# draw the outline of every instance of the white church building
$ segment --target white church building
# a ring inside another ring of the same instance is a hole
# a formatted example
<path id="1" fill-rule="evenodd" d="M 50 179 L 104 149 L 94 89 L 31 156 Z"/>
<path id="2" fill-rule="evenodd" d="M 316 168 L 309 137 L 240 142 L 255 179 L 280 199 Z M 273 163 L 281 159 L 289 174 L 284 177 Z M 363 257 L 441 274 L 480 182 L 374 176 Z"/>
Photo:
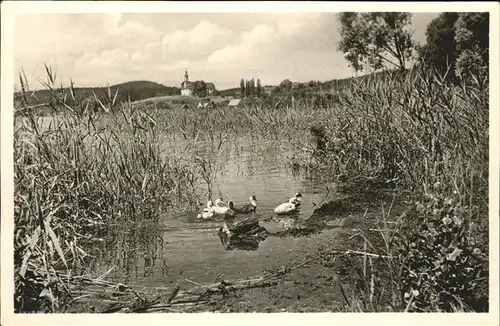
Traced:
<path id="1" fill-rule="evenodd" d="M 184 76 L 184 80 L 181 84 L 181 95 L 184 96 L 192 96 L 193 94 L 194 87 L 193 83 L 189 81 L 189 78 L 187 69 L 186 68 Z"/>

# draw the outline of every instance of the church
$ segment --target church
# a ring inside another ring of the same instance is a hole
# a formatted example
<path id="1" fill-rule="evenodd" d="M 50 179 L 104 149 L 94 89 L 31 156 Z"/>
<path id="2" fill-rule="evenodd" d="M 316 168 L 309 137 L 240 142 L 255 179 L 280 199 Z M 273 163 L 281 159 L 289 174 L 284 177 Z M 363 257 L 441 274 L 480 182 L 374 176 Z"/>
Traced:
<path id="1" fill-rule="evenodd" d="M 184 76 L 184 80 L 181 84 L 181 95 L 184 96 L 192 96 L 193 94 L 194 87 L 193 83 L 189 81 L 189 78 L 187 69 L 186 68 Z"/>
<path id="2" fill-rule="evenodd" d="M 181 84 L 181 95 L 184 96 L 194 96 L 195 87 L 195 83 L 197 83 L 200 81 L 193 82 L 189 81 L 189 77 L 187 69 L 186 68 L 184 76 L 184 80 Z M 203 82 L 205 86 L 205 90 L 207 95 L 212 95 L 216 90 L 214 83 L 210 82 L 205 83 L 202 81 L 200 82 Z"/>

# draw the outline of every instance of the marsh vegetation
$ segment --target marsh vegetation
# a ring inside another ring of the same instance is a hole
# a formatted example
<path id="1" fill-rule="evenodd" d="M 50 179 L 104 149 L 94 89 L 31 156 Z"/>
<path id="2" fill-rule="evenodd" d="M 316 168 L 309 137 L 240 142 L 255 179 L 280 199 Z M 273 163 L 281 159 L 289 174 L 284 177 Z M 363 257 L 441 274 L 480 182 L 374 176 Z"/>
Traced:
<path id="1" fill-rule="evenodd" d="M 321 101 L 276 99 L 235 108 L 220 106 L 210 110 L 188 109 L 155 101 L 138 103 L 117 100 L 119 92 L 108 88 L 95 98 L 94 107 L 71 86 L 58 88 L 53 71 L 47 66 L 47 103 L 53 114 L 43 118 L 31 103 L 37 92 L 29 92 L 24 74 L 18 76 L 23 90 L 15 94 L 14 157 L 15 251 L 15 308 L 17 312 L 70 311 L 72 306 L 94 293 L 93 287 L 102 286 L 115 289 L 126 300 L 137 299 L 128 311 L 159 311 L 242 310 L 237 301 L 246 300 L 246 308 L 264 312 L 266 304 L 294 311 L 488 311 L 488 172 L 489 80 L 483 71 L 469 71 L 449 80 L 447 74 L 423 64 L 410 69 L 384 72 L 352 80 Z M 288 223 L 304 223 L 319 230 L 314 237 L 304 230 L 301 238 L 269 237 L 257 253 L 224 253 L 214 234 L 221 223 L 207 223 L 199 234 L 192 219 L 209 198 L 227 196 L 244 200 L 259 191 L 259 220 L 266 223 L 277 203 L 296 192 L 297 187 L 305 187 L 302 214 Z M 149 286 L 166 292 L 154 299 L 137 289 L 148 287 L 146 276 L 138 283 L 131 279 L 135 266 L 122 262 L 141 249 L 144 255 L 144 270 L 161 272 Z M 211 281 L 202 275 L 222 270 L 236 280 L 259 273 L 257 266 L 268 270 L 249 282 L 224 283 L 219 275 L 214 286 L 200 285 Z M 177 261 L 189 261 L 179 266 L 160 258 L 161 266 L 152 263 L 167 250 L 173 250 Z M 320 294 L 307 294 L 313 285 L 299 286 L 301 279 L 311 281 L 311 272 L 323 281 L 314 285 Z M 184 280 L 196 286 L 196 291 L 172 283 L 185 273 Z M 113 274 L 117 260 L 123 263 L 115 282 L 103 280 Z M 254 296 L 240 297 L 235 292 L 244 288 L 254 288 Z M 255 300 L 264 294 L 278 299 L 258 305 Z M 310 269 L 308 276 L 292 274 L 307 265 Z M 225 300 L 212 301 L 213 306 L 200 305 L 221 294 Z M 191 228 L 176 239 L 175 230 L 187 228 Z M 116 261 L 105 255 L 112 246 Z M 240 170 L 239 157 L 245 159 L 245 171 Z M 306 297 L 304 306 L 291 303 Z M 284 295 L 290 291 L 298 297 L 292 300 Z M 213 248 L 199 258 L 201 248 Z M 275 259 L 291 268 L 273 265 Z M 117 295 L 108 293 L 116 307 Z M 174 268 L 178 278 L 168 276 Z M 171 222 L 184 218 L 185 224 Z M 161 249 L 170 240 L 170 249 Z M 336 293 L 336 302 L 327 293 Z M 200 266 L 210 266 L 199 273 Z M 326 187 L 335 184 L 336 190 Z"/>

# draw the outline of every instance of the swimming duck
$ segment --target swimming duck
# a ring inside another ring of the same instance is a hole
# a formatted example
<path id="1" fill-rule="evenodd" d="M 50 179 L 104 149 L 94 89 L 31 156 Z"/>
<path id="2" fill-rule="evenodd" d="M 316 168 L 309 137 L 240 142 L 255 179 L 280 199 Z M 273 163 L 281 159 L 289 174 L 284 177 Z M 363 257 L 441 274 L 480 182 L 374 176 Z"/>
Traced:
<path id="1" fill-rule="evenodd" d="M 278 215 L 285 215 L 292 214 L 296 212 L 298 212 L 300 203 L 296 202 L 297 201 L 292 202 L 288 201 L 290 202 L 283 203 L 278 206 L 274 209 L 274 212 Z"/>
<path id="2" fill-rule="evenodd" d="M 210 206 L 206 205 L 209 207 L 204 208 L 202 212 L 197 215 L 197 218 L 200 219 L 209 219 L 213 217 L 215 213 L 215 212 L 211 204 L 212 204 L 210 200 L 209 202 Z"/>
<path id="3" fill-rule="evenodd" d="M 297 206 L 298 208 L 301 204 L 302 200 L 302 196 L 300 192 L 297 192 L 294 197 L 290 198 L 288 202 L 291 203 L 295 203 Z"/>
<path id="4" fill-rule="evenodd" d="M 255 196 L 253 195 L 249 198 L 250 204 L 245 205 L 240 208 L 234 208 L 234 205 L 232 201 L 231 201 L 228 203 L 230 208 L 234 210 L 237 213 L 248 213 L 255 212 L 257 208 L 257 201 Z"/>
<path id="5" fill-rule="evenodd" d="M 228 207 L 226 203 L 224 202 L 222 198 L 217 198 L 214 203 L 216 205 L 214 206 L 224 207 Z"/>
<path id="6" fill-rule="evenodd" d="M 220 216 L 229 217 L 234 217 L 235 213 L 235 211 L 228 206 L 223 206 L 213 205 L 212 208 L 215 214 Z M 232 206 L 232 201 L 231 204 Z"/>

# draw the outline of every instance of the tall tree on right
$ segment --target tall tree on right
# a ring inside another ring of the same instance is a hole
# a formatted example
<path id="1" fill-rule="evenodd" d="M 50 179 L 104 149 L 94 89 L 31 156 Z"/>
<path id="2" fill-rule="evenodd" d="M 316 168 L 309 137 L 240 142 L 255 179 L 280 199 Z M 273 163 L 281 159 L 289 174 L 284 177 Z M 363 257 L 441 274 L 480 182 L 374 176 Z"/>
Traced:
<path id="1" fill-rule="evenodd" d="M 489 57 L 489 12 L 473 12 L 471 13 L 460 13 L 455 24 L 455 41 L 458 54 L 456 65 L 456 74 L 464 77 L 471 74 L 478 75 L 488 75 Z"/>
<path id="2" fill-rule="evenodd" d="M 455 24 L 458 18 L 458 13 L 454 12 L 443 12 L 429 24 L 426 30 L 426 44 L 420 48 L 420 57 L 423 62 L 433 67 L 440 73 L 449 77 L 454 77 L 455 73 L 455 67 L 457 55 L 457 49 L 455 41 Z"/>
<path id="3" fill-rule="evenodd" d="M 465 13 L 443 12 L 429 24 L 426 31 L 426 43 L 420 50 L 420 56 L 422 61 L 426 64 L 433 67 L 442 74 L 448 77 L 454 77 L 459 74 L 463 77 L 472 73 L 474 74 L 487 72 L 489 58 L 488 54 L 489 48 L 489 13 Z"/>
<path id="4" fill-rule="evenodd" d="M 365 67 L 370 67 L 375 70 L 379 70 L 390 66 L 395 67 L 401 70 L 405 70 L 413 58 L 416 52 L 416 44 L 412 39 L 412 32 L 409 28 L 411 24 L 411 13 L 397 12 L 369 12 L 365 13 L 345 12 L 339 15 L 341 40 L 338 44 L 338 49 L 344 53 L 351 66 L 357 71 L 362 71 Z"/>

